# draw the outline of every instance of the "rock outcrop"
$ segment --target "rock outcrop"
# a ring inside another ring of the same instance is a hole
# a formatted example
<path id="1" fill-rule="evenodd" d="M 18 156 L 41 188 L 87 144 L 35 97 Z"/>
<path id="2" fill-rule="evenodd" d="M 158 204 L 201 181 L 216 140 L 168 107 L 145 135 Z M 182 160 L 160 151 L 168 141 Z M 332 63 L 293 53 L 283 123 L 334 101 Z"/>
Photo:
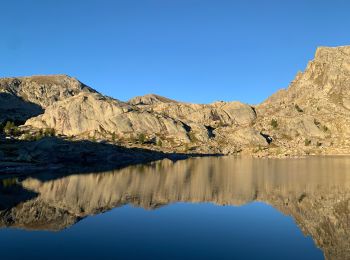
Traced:
<path id="1" fill-rule="evenodd" d="M 284 152 L 292 154 L 301 154 L 316 153 L 329 154 L 350 153 L 350 109 L 349 105 L 350 95 L 350 46 L 332 48 L 328 47 L 321 47 L 317 49 L 315 57 L 307 66 L 305 72 L 299 72 L 295 79 L 288 88 L 280 91 L 273 95 L 264 102 L 256 107 L 258 118 L 255 128 L 272 136 L 276 145 L 280 147 Z"/>
<path id="2" fill-rule="evenodd" d="M 206 105 L 182 103 L 155 95 L 149 95 L 134 98 L 128 102 L 123 102 L 100 94 L 83 85 L 76 87 L 77 83 L 67 88 L 61 98 L 47 105 L 40 102 L 35 98 L 30 99 L 41 105 L 45 110 L 44 114 L 28 119 L 25 125 L 39 129 L 52 128 L 59 134 L 81 138 L 103 139 L 108 140 L 115 139 L 125 144 L 136 143 L 154 145 L 153 149 L 169 151 L 180 151 L 187 152 L 191 150 L 204 153 L 226 153 L 238 151 L 246 147 L 267 145 L 266 139 L 256 130 L 251 127 L 256 119 L 256 113 L 251 106 L 237 102 L 218 102 Z M 55 86 L 50 83 L 43 88 L 51 93 L 50 89 Z"/>
<path id="3" fill-rule="evenodd" d="M 82 92 L 95 93 L 96 91 L 89 87 L 85 85 L 76 79 L 65 75 L 52 75 L 46 76 L 34 76 L 26 77 L 8 78 L 4 78 L 0 79 L 0 93 L 9 93 L 21 98 L 26 101 L 39 105 L 43 108 L 45 108 L 55 103 L 56 102 L 78 94 Z"/>
<path id="4" fill-rule="evenodd" d="M 183 123 L 178 120 L 145 111 L 140 111 L 136 108 L 125 103 L 111 98 L 105 97 L 97 93 L 82 93 L 55 103 L 46 109 L 44 114 L 29 120 L 25 124 L 39 128 L 53 128 L 59 133 L 70 136 L 94 136 L 96 133 L 109 139 L 114 133 L 118 138 L 126 138 L 130 139 L 135 138 L 140 134 L 150 135 L 154 134 L 163 135 L 176 139 L 180 142 L 188 142 L 187 132 Z"/>

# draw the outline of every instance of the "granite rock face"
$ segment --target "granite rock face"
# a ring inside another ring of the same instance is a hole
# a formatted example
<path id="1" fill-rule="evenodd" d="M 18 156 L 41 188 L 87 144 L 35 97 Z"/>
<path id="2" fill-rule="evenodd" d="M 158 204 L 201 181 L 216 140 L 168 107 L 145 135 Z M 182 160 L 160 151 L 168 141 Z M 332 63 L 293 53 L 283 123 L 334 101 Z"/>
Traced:
<path id="1" fill-rule="evenodd" d="M 85 85 L 76 79 L 65 75 L 47 75 L 43 76 L 34 76 L 26 77 L 8 78 L 4 78 L 0 79 L 0 93 L 9 93 L 21 98 L 26 101 L 33 103 L 45 108 L 51 105 L 56 102 L 78 94 L 82 92 L 94 93 L 96 91 L 89 87 Z"/>
<path id="2" fill-rule="evenodd" d="M 298 73 L 295 79 L 288 88 L 280 91 L 270 97 L 264 102 L 256 107 L 258 118 L 255 128 L 272 136 L 276 144 L 287 152 L 303 154 L 312 153 L 321 153 L 325 154 L 338 153 L 349 153 L 350 149 L 349 134 L 350 136 L 350 109 L 349 105 L 350 95 L 350 46 L 342 47 L 321 47 L 317 49 L 314 60 L 310 61 L 305 71 Z M 271 123 L 273 119 L 276 123 Z"/>
<path id="3" fill-rule="evenodd" d="M 156 150 L 182 152 L 217 153 L 246 153 L 258 156 L 297 156 L 309 154 L 349 154 L 350 148 L 350 46 L 336 47 L 318 47 L 314 60 L 310 61 L 305 71 L 299 73 L 287 89 L 281 90 L 262 103 L 254 107 L 240 102 L 215 102 L 211 104 L 193 104 L 176 101 L 153 94 L 136 97 L 126 103 L 103 95 L 73 78 L 64 75 L 50 76 L 40 76 L 0 79 L 0 95 L 10 95 L 13 101 L 1 104 L 0 108 L 2 123 L 8 118 L 26 121 L 25 125 L 36 129 L 49 128 L 55 129 L 56 133 L 80 139 L 90 138 L 116 141 L 124 145 L 137 145 Z"/>
<path id="4" fill-rule="evenodd" d="M 60 94 L 60 98 L 50 104 L 45 104 L 36 97 L 30 99 L 41 105 L 45 112 L 41 115 L 28 119 L 25 126 L 33 127 L 38 129 L 49 128 L 55 129 L 56 133 L 81 138 L 98 138 L 107 140 L 116 139 L 125 143 L 135 143 L 141 139 L 142 143 L 162 143 L 161 148 L 158 144 L 157 149 L 181 151 L 188 148 L 183 146 L 188 146 L 200 152 L 216 153 L 224 151 L 234 151 L 244 148 L 242 146 L 267 145 L 265 138 L 257 131 L 251 128 L 256 119 L 256 113 L 251 106 L 237 102 L 218 102 L 208 105 L 190 104 L 175 101 L 155 95 L 149 95 L 134 98 L 128 102 L 123 102 L 103 95 L 74 81 L 72 85 L 73 90 L 68 90 Z M 48 89 L 57 86 L 50 83 L 44 86 Z M 208 142 L 212 148 L 207 147 Z M 227 132 L 228 138 L 224 136 Z M 67 81 L 72 80 L 68 77 Z"/>

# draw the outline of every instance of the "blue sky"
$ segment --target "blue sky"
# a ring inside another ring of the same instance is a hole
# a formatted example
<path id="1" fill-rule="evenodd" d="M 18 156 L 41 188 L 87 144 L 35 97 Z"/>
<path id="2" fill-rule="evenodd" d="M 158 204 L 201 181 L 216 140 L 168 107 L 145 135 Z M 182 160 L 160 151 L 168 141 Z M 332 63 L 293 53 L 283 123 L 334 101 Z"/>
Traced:
<path id="1" fill-rule="evenodd" d="M 254 0 L 119 0 L 81 0 L 0 0 L 0 77 L 18 76 L 40 74 L 65 74 L 73 76 L 103 93 L 125 101 L 133 96 L 153 93 L 188 102 L 207 103 L 219 100 L 229 101 L 238 100 L 253 104 L 261 102 L 278 89 L 286 87 L 299 70 L 304 70 L 308 60 L 312 59 L 317 46 L 333 46 L 350 44 L 350 1 L 346 0 Z"/>

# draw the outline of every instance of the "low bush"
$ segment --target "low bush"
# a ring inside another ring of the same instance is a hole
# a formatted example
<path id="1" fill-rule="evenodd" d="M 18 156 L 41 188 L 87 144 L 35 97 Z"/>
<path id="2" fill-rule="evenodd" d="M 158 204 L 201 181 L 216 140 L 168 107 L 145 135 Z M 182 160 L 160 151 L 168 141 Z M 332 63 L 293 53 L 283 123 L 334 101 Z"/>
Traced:
<path id="1" fill-rule="evenodd" d="M 146 137 L 144 133 L 140 133 L 137 137 L 137 142 L 142 143 L 140 144 L 144 144 L 146 140 Z"/>
<path id="2" fill-rule="evenodd" d="M 309 146 L 311 144 L 311 140 L 307 139 L 305 139 L 305 146 Z"/>
<path id="3" fill-rule="evenodd" d="M 11 135 L 16 136 L 20 134 L 20 129 L 16 126 L 14 122 L 9 121 L 8 120 L 3 128 L 3 132 L 7 135 Z"/>
<path id="4" fill-rule="evenodd" d="M 270 123 L 270 124 L 273 128 L 274 129 L 278 128 L 278 123 L 276 119 L 272 119 Z"/>

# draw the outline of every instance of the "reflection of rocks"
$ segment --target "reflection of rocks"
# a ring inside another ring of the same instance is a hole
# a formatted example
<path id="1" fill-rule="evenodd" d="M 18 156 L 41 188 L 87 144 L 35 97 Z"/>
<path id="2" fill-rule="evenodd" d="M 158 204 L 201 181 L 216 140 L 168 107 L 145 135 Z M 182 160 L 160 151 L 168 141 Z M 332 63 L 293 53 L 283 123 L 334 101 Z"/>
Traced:
<path id="1" fill-rule="evenodd" d="M 48 175 L 24 179 L 21 184 L 24 188 L 39 194 L 36 198 L 3 211 L 1 216 L 10 216 L 13 221 L 5 225 L 39 229 L 50 229 L 57 230 L 71 225 L 85 216 L 106 211 L 112 208 L 129 203 L 146 208 L 154 208 L 167 204 L 180 201 L 189 202 L 211 202 L 221 205 L 241 205 L 256 200 L 270 204 L 284 213 L 292 216 L 305 234 L 311 235 L 317 245 L 323 249 L 327 259 L 345 259 L 349 255 L 350 209 L 350 177 L 347 171 L 350 165 L 350 160 L 344 157 L 295 159 L 284 160 L 224 158 L 211 158 L 191 159 L 174 163 L 168 160 L 153 163 L 146 166 L 135 166 L 101 174 L 74 175 L 48 180 Z"/>
<path id="2" fill-rule="evenodd" d="M 18 205 L 17 207 L 7 210 L 1 212 L 0 215 L 1 218 L 0 225 L 9 226 L 14 226 L 14 227 L 37 230 L 60 230 L 77 222 L 80 219 L 63 209 L 57 208 L 48 204 L 44 201 L 39 198 Z"/>

